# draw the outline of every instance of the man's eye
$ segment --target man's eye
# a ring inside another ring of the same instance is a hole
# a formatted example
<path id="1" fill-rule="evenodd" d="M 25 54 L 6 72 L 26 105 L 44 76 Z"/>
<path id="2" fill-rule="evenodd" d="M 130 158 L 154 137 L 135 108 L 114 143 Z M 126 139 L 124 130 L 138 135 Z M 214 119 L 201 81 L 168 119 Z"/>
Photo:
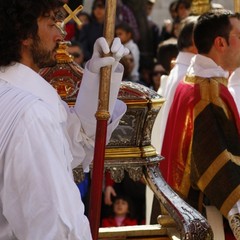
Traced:
<path id="1" fill-rule="evenodd" d="M 56 22 L 55 24 L 55 21 L 50 21 L 52 22 L 49 22 L 48 26 L 52 27 L 55 26 Z"/>

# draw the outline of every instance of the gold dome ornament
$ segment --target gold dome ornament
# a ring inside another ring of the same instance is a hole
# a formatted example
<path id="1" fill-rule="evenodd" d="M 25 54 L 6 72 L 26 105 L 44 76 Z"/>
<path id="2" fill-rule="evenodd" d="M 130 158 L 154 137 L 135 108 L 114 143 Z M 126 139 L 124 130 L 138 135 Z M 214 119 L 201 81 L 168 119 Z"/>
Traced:
<path id="1" fill-rule="evenodd" d="M 209 11 L 211 9 L 211 5 L 210 0 L 192 0 L 191 9 L 192 16 L 193 15 L 200 15 L 204 13 Z"/>

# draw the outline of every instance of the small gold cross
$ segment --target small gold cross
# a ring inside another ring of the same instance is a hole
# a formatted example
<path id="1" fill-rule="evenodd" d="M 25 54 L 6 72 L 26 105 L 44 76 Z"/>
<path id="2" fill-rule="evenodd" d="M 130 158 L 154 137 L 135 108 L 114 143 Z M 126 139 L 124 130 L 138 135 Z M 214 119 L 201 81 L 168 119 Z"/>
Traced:
<path id="1" fill-rule="evenodd" d="M 69 15 L 69 16 L 65 18 L 63 22 L 64 22 L 64 25 L 72 19 L 79 25 L 81 25 L 82 24 L 78 17 L 77 18 L 77 14 L 84 8 L 82 7 L 84 6 L 80 5 L 73 11 L 71 10 L 67 4 L 63 4 L 65 5 L 63 6 L 65 10 L 66 10 Z"/>

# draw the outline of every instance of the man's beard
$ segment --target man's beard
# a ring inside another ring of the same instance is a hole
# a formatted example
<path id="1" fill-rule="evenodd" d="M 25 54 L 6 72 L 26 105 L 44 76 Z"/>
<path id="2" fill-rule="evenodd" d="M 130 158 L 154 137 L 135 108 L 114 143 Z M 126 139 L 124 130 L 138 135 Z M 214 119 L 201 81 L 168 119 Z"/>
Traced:
<path id="1" fill-rule="evenodd" d="M 45 49 L 40 40 L 39 36 L 35 36 L 33 40 L 33 44 L 32 44 L 30 49 L 34 63 L 38 66 L 39 69 L 46 67 L 50 67 L 55 66 L 57 62 L 55 58 L 53 56 L 54 51 L 56 51 L 57 47 L 57 45 L 52 51 Z"/>

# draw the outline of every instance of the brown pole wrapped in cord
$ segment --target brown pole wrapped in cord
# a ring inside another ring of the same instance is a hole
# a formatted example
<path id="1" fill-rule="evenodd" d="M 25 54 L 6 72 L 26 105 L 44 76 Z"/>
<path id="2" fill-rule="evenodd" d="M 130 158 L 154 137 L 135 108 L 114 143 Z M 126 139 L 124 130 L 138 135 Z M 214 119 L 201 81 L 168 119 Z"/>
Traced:
<path id="1" fill-rule="evenodd" d="M 90 224 L 93 240 L 97 240 L 98 236 L 98 232 L 100 223 L 101 205 L 102 195 L 102 186 L 104 170 L 105 147 L 106 145 L 107 123 L 110 117 L 109 110 L 110 81 L 111 79 L 111 66 L 107 67 L 103 67 L 101 70 L 101 74 L 99 92 L 99 102 L 98 109 L 96 113 L 97 125 L 96 130 L 95 147 L 93 165 L 92 178 L 90 194 L 89 214 L 89 218 Z M 103 34 L 107 41 L 110 47 L 113 41 L 115 28 L 116 0 L 106 0 L 105 13 L 104 32 Z"/>

